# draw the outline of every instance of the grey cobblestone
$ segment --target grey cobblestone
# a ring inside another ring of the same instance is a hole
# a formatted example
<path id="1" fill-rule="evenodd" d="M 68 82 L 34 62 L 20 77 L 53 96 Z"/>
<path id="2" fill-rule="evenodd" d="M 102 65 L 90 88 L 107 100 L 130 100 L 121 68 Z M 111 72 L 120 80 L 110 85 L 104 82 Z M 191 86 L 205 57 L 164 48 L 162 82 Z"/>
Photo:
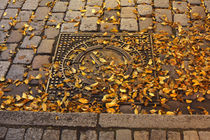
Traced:
<path id="1" fill-rule="evenodd" d="M 7 5 L 8 1 L 9 0 L 0 0 L 1 6 L 0 4 L 0 9 L 5 9 Z"/>
<path id="2" fill-rule="evenodd" d="M 168 140 L 181 140 L 181 137 L 180 132 L 170 131 L 168 131 L 167 136 L 168 136 Z"/>
<path id="3" fill-rule="evenodd" d="M 169 6 L 169 0 L 154 0 L 154 7 L 159 8 L 168 8 Z"/>
<path id="4" fill-rule="evenodd" d="M 17 20 L 22 21 L 28 21 L 32 14 L 32 11 L 20 11 L 19 16 L 18 14 Z"/>
<path id="5" fill-rule="evenodd" d="M 45 39 L 44 41 L 43 39 L 38 49 L 38 53 L 47 53 L 51 54 L 52 53 L 53 45 L 55 41 L 56 40 Z"/>
<path id="6" fill-rule="evenodd" d="M 187 15 L 185 14 L 175 14 L 174 17 L 174 22 L 180 23 L 182 26 L 186 26 L 189 25 L 188 21 L 189 23 L 189 19 Z"/>
<path id="7" fill-rule="evenodd" d="M 191 4 L 201 4 L 201 0 L 186 0 Z"/>
<path id="8" fill-rule="evenodd" d="M 152 6 L 150 5 L 138 5 L 138 13 L 142 16 L 144 16 L 151 15 L 153 10 L 152 11 Z"/>
<path id="9" fill-rule="evenodd" d="M 185 131 L 183 132 L 184 138 L 184 140 L 199 140 L 199 137 L 197 131 Z"/>
<path id="10" fill-rule="evenodd" d="M 80 29 L 82 31 L 96 31 L 97 29 L 97 22 L 98 18 L 96 17 L 86 17 L 88 18 L 83 18 L 81 22 Z"/>
<path id="11" fill-rule="evenodd" d="M 14 85 L 15 84 L 10 84 L 7 88 L 11 90 L 5 92 L 6 95 L 12 95 L 13 96 L 18 95 L 22 96 L 23 91 L 24 92 L 28 92 L 29 86 L 24 84 L 22 84 L 18 86 Z"/>
<path id="12" fill-rule="evenodd" d="M 12 21 L 8 19 L 2 19 L 0 22 L 0 30 L 2 30 L 6 31 L 10 29 L 11 29 L 11 25 L 9 23 Z"/>
<path id="13" fill-rule="evenodd" d="M 99 140 L 114 140 L 115 135 L 114 137 L 114 131 L 100 131 L 99 136 Z"/>
<path id="14" fill-rule="evenodd" d="M 19 45 L 17 44 L 8 44 L 7 46 L 7 50 L 6 50 L 2 52 L 1 51 L 0 60 L 8 60 L 14 55 L 16 47 Z"/>
<path id="15" fill-rule="evenodd" d="M 44 20 L 49 13 L 50 12 L 50 8 L 46 7 L 38 7 L 35 14 L 35 18 L 33 19 L 38 20 Z"/>
<path id="16" fill-rule="evenodd" d="M 5 78 L 6 74 L 6 72 L 7 72 L 10 65 L 10 62 L 8 61 L 0 61 L 0 78 Z"/>
<path id="17" fill-rule="evenodd" d="M 5 127 L 0 127 L 0 139 L 2 139 L 3 140 L 5 137 L 7 130 L 7 128 Z"/>
<path id="18" fill-rule="evenodd" d="M 134 13 L 136 10 L 136 8 L 134 7 L 122 7 L 121 10 L 121 17 L 124 18 L 136 18 L 136 14 Z"/>
<path id="19" fill-rule="evenodd" d="M 99 17 L 100 16 L 99 9 L 100 11 L 100 7 L 93 7 L 87 6 L 86 8 L 87 12 L 86 10 L 85 16 L 89 17 L 87 16 L 92 17 L 90 16 L 95 17 L 93 16 Z"/>
<path id="20" fill-rule="evenodd" d="M 118 26 L 116 24 L 112 23 L 102 23 L 101 22 L 100 31 L 105 32 L 112 32 L 110 31 L 114 30 L 118 29 Z"/>
<path id="21" fill-rule="evenodd" d="M 151 136 L 150 140 L 166 140 L 166 131 L 164 130 L 152 130 L 151 132 Z"/>
<path id="22" fill-rule="evenodd" d="M 0 18 L 1 18 L 4 12 L 4 10 L 0 10 Z"/>
<path id="23" fill-rule="evenodd" d="M 116 13 L 119 11 L 113 10 L 105 10 L 104 12 L 103 19 L 106 21 L 112 21 L 113 19 L 113 18 L 117 20 L 119 19 L 119 15 Z M 121 9 L 122 10 L 124 7 L 121 8 Z M 121 14 L 121 16 L 122 16 L 122 15 Z"/>
<path id="24" fill-rule="evenodd" d="M 151 4 L 152 2 L 152 0 L 137 0 L 137 4 L 146 4 L 144 3 L 148 4 Z"/>
<path id="25" fill-rule="evenodd" d="M 81 131 L 80 134 L 81 132 L 80 136 L 80 140 L 97 140 L 97 135 L 96 131 L 92 130 L 89 130 L 85 131 Z"/>
<path id="26" fill-rule="evenodd" d="M 199 132 L 199 136 L 200 140 L 208 140 L 210 137 L 210 132 L 208 131 L 199 131 L 198 134 Z"/>
<path id="27" fill-rule="evenodd" d="M 30 39 L 30 36 L 26 36 L 23 41 L 23 42 L 20 47 L 21 48 L 29 48 L 38 47 L 39 42 L 40 44 L 41 38 L 40 36 L 34 36 L 34 37 Z"/>
<path id="28" fill-rule="evenodd" d="M 43 136 L 42 140 L 59 140 L 60 135 L 60 131 L 58 130 L 45 130 Z"/>
<path id="29" fill-rule="evenodd" d="M 21 22 L 17 22 L 17 23 L 14 27 L 14 29 L 19 30 L 21 30 L 25 28 L 26 27 L 24 26 L 29 24 L 25 21 Z"/>
<path id="30" fill-rule="evenodd" d="M 28 128 L 25 134 L 25 138 L 24 136 L 25 140 L 41 140 L 42 135 L 43 133 L 43 129 L 39 128 Z"/>
<path id="31" fill-rule="evenodd" d="M 6 34 L 5 32 L 1 31 L 0 32 L 0 43 L 4 43 L 5 42 Z"/>
<path id="32" fill-rule="evenodd" d="M 163 32 L 167 32 L 168 34 L 172 34 L 172 28 L 171 27 L 167 25 L 163 25 L 160 23 L 156 23 L 155 26 L 156 24 L 155 32 L 158 33 Z"/>
<path id="33" fill-rule="evenodd" d="M 116 130 L 116 140 L 132 140 L 132 137 L 131 130 L 127 129 L 119 129 L 121 130 Z"/>
<path id="34" fill-rule="evenodd" d="M 184 13 L 188 11 L 187 6 L 187 2 L 173 1 L 172 6 L 173 4 L 173 10 L 177 13 Z"/>
<path id="35" fill-rule="evenodd" d="M 61 28 L 61 32 L 74 32 L 78 31 L 78 27 L 75 27 L 75 24 L 77 23 L 63 23 Z"/>
<path id="36" fill-rule="evenodd" d="M 87 3 L 87 5 L 92 6 L 96 6 L 94 5 L 101 6 L 103 2 L 103 0 L 88 0 Z"/>
<path id="37" fill-rule="evenodd" d="M 23 4 L 25 1 L 26 0 L 16 0 L 14 4 L 13 1 L 10 1 L 9 5 L 7 6 L 10 8 L 21 8 Z"/>
<path id="38" fill-rule="evenodd" d="M 194 19 L 200 18 L 204 19 L 206 17 L 204 9 L 202 6 L 192 6 L 191 9 L 191 18 Z"/>
<path id="39" fill-rule="evenodd" d="M 62 22 L 64 17 L 64 13 L 52 13 L 52 15 L 49 19 L 47 23 L 47 25 L 57 25 Z"/>
<path id="40" fill-rule="evenodd" d="M 168 21 L 172 22 L 172 15 L 171 10 L 167 9 L 156 9 L 155 11 L 155 15 L 156 21 L 161 22 L 163 18 L 164 20 L 166 17 Z"/>
<path id="41" fill-rule="evenodd" d="M 67 21 L 80 21 L 82 16 L 80 11 L 67 11 L 66 15 L 64 20 Z"/>
<path id="42" fill-rule="evenodd" d="M 18 30 L 12 30 L 12 31 L 7 41 L 8 42 L 12 43 L 12 42 L 16 43 L 14 42 L 20 42 L 21 41 L 23 37 L 22 33 Z"/>
<path id="43" fill-rule="evenodd" d="M 43 34 L 45 34 L 47 38 L 52 39 L 54 39 L 57 35 L 58 37 L 59 31 L 59 29 L 57 29 L 51 26 L 49 26 L 49 27 L 45 29 L 45 33 Z"/>
<path id="44" fill-rule="evenodd" d="M 4 13 L 3 18 L 7 18 L 7 19 L 16 17 L 18 13 L 18 9 L 6 9 Z"/>
<path id="45" fill-rule="evenodd" d="M 9 128 L 6 136 L 5 140 L 23 140 L 25 129 L 21 128 L 16 128 L 18 129 L 14 128 Z"/>
<path id="46" fill-rule="evenodd" d="M 51 63 L 49 61 L 50 56 L 46 55 L 39 55 L 35 56 L 35 57 L 32 64 L 32 68 L 35 69 L 40 69 L 38 68 L 42 67 L 42 65 Z"/>
<path id="47" fill-rule="evenodd" d="M 33 70 L 35 71 L 29 71 L 28 74 L 27 78 L 29 78 L 31 76 L 35 77 L 40 74 L 43 76 L 39 79 L 34 79 L 30 81 L 30 84 L 34 84 L 38 85 L 39 84 L 39 80 L 40 81 L 44 82 L 46 79 L 46 75 L 45 77 L 46 72 L 44 71 L 39 71 Z"/>
<path id="48" fill-rule="evenodd" d="M 120 2 L 121 6 L 134 6 L 135 5 L 134 0 L 121 0 Z"/>
<path id="49" fill-rule="evenodd" d="M 23 80 L 23 76 L 24 72 L 26 69 L 23 67 L 25 66 L 13 64 L 9 70 L 9 71 L 6 77 L 7 79 L 18 80 L 16 79 Z"/>
<path id="50" fill-rule="evenodd" d="M 65 12 L 67 9 L 68 2 L 65 2 L 57 1 L 52 11 L 55 12 Z"/>
<path id="51" fill-rule="evenodd" d="M 149 140 L 149 132 L 147 131 L 135 131 L 134 134 L 134 140 Z"/>
<path id="52" fill-rule="evenodd" d="M 152 18 L 140 18 L 139 21 L 139 25 L 140 31 L 142 31 L 149 28 L 150 27 L 152 27 L 153 23 L 153 22 Z"/>
<path id="53" fill-rule="evenodd" d="M 70 130 L 66 129 L 62 131 L 61 140 L 77 140 L 77 134 L 76 130 Z"/>
<path id="54" fill-rule="evenodd" d="M 136 19 L 131 19 L 121 18 L 120 30 L 125 31 L 138 31 L 138 25 Z"/>
<path id="55" fill-rule="evenodd" d="M 38 7 L 39 1 L 40 0 L 26 0 L 24 4 L 23 5 L 22 9 L 25 10 L 34 10 Z"/>
<path id="56" fill-rule="evenodd" d="M 108 8 L 114 9 L 117 8 L 119 4 L 118 4 L 117 0 L 105 0 L 105 6 L 108 10 Z"/>
<path id="57" fill-rule="evenodd" d="M 31 22 L 30 26 L 33 26 L 31 27 L 35 29 L 31 32 L 29 32 L 29 34 L 32 33 L 30 34 L 34 33 L 35 35 L 39 35 L 43 32 L 45 24 L 45 21 L 35 21 Z"/>
<path id="58" fill-rule="evenodd" d="M 15 58 L 14 59 L 13 63 L 29 64 L 31 63 L 34 55 L 34 51 L 32 50 L 20 49 L 18 53 L 17 53 Z"/>
<path id="59" fill-rule="evenodd" d="M 43 6 L 41 7 L 46 6 L 47 3 L 55 1 L 53 0 L 41 0 L 39 4 L 39 6 Z"/>
<path id="60" fill-rule="evenodd" d="M 81 0 L 71 0 L 68 7 L 69 10 L 79 10 L 84 9 L 85 3 L 85 1 Z"/>

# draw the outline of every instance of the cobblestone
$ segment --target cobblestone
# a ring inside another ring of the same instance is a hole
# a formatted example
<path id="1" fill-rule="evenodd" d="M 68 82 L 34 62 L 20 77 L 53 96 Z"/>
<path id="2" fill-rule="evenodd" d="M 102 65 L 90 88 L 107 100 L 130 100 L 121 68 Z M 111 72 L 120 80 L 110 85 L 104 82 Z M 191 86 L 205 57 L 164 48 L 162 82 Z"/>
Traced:
<path id="1" fill-rule="evenodd" d="M 0 61 L 0 78 L 5 78 L 6 74 L 6 72 L 7 72 L 10 65 L 10 62 L 8 61 Z"/>
<path id="2" fill-rule="evenodd" d="M 136 18 L 136 14 L 134 13 L 136 10 L 136 8 L 134 7 L 122 7 L 121 10 L 121 18 Z"/>
<path id="3" fill-rule="evenodd" d="M 4 43 L 5 42 L 6 34 L 5 32 L 1 31 L 0 32 L 0 43 Z"/>
<path id="4" fill-rule="evenodd" d="M 28 128 L 25 134 L 25 140 L 41 140 L 42 135 L 43 133 L 43 129 L 39 128 Z"/>
<path id="5" fill-rule="evenodd" d="M 119 4 L 118 4 L 117 0 L 105 0 L 105 6 L 108 10 L 109 8 L 113 9 L 117 8 Z"/>
<path id="6" fill-rule="evenodd" d="M 151 4 L 152 2 L 152 0 L 137 0 L 137 4 L 146 4 L 144 3 L 148 4 Z"/>
<path id="7" fill-rule="evenodd" d="M 23 42 L 20 47 L 21 48 L 31 48 L 38 47 L 39 42 L 40 44 L 41 38 L 40 36 L 34 36 L 34 37 L 30 39 L 30 36 L 26 36 L 23 41 Z"/>
<path id="8" fill-rule="evenodd" d="M 208 131 L 200 131 L 198 132 L 199 134 L 200 140 L 208 140 L 210 137 L 210 132 Z"/>
<path id="9" fill-rule="evenodd" d="M 6 136 L 5 140 L 23 140 L 25 129 L 21 128 L 9 128 L 7 133 Z"/>
<path id="10" fill-rule="evenodd" d="M 138 13 L 142 16 L 144 16 L 151 15 L 153 10 L 152 11 L 152 6 L 150 5 L 138 5 Z"/>
<path id="11" fill-rule="evenodd" d="M 34 55 L 34 51 L 32 50 L 20 49 L 18 53 L 17 53 L 15 58 L 14 59 L 13 63 L 29 64 L 31 63 Z"/>
<path id="12" fill-rule="evenodd" d="M 57 29 L 51 26 L 49 26 L 49 27 L 45 29 L 45 33 L 44 33 L 48 39 L 53 39 L 58 36 L 59 32 L 59 29 Z"/>
<path id="13" fill-rule="evenodd" d="M 99 136 L 99 140 L 114 140 L 114 131 L 100 131 Z"/>
<path id="14" fill-rule="evenodd" d="M 38 20 L 44 20 L 50 11 L 50 8 L 46 7 L 38 7 L 35 14 L 35 18 L 33 19 Z"/>
<path id="15" fill-rule="evenodd" d="M 22 84 L 18 86 L 14 85 L 15 84 L 11 84 L 6 88 L 9 89 L 9 90 L 4 93 L 7 95 L 12 95 L 13 96 L 18 95 L 22 96 L 23 91 L 24 92 L 28 92 L 29 86 L 24 84 Z"/>
<path id="16" fill-rule="evenodd" d="M 12 59 L 10 58 L 14 55 L 16 47 L 19 45 L 16 44 L 8 44 L 7 46 L 7 50 L 6 50 L 2 52 L 1 51 L 0 60 L 7 60 Z"/>
<path id="17" fill-rule="evenodd" d="M 39 4 L 39 6 L 43 6 L 41 7 L 46 6 L 47 3 L 55 1 L 53 0 L 41 0 Z"/>
<path id="18" fill-rule="evenodd" d="M 24 4 L 23 5 L 22 9 L 25 10 L 34 10 L 38 7 L 39 1 L 40 0 L 26 0 Z"/>
<path id="19" fill-rule="evenodd" d="M 29 24 L 25 21 L 21 22 L 17 22 L 17 23 L 14 28 L 14 29 L 18 30 L 22 30 L 25 29 L 25 25 L 27 24 L 27 25 Z"/>
<path id="20" fill-rule="evenodd" d="M 206 17 L 204 9 L 202 6 L 192 6 L 191 9 L 192 9 L 191 12 L 191 18 L 194 19 L 200 19 L 198 18 L 204 19 Z"/>
<path id="21" fill-rule="evenodd" d="M 23 67 L 25 66 L 14 64 L 13 64 L 9 70 L 9 71 L 6 77 L 7 79 L 18 80 L 16 79 L 23 80 L 23 75 L 26 69 L 26 68 Z"/>
<path id="22" fill-rule="evenodd" d="M 85 16 L 89 17 L 87 16 L 92 17 L 90 16 L 95 17 L 93 16 L 99 17 L 100 15 L 99 10 L 100 12 L 100 7 L 93 7 L 87 6 L 86 9 L 87 10 L 85 14 Z"/>
<path id="23" fill-rule="evenodd" d="M 19 16 L 18 14 L 17 20 L 22 21 L 28 21 L 32 14 L 32 11 L 20 11 Z"/>
<path id="24" fill-rule="evenodd" d="M 201 4 L 201 0 L 186 0 L 191 4 Z"/>
<path id="25" fill-rule="evenodd" d="M 1 18 L 4 12 L 4 10 L 0 10 L 0 18 Z"/>
<path id="26" fill-rule="evenodd" d="M 38 85 L 39 83 L 39 81 L 45 82 L 46 78 L 45 74 L 47 73 L 44 71 L 40 71 L 32 70 L 34 71 L 29 71 L 28 74 L 27 78 L 29 78 L 31 76 L 35 77 L 40 74 L 41 74 L 42 77 L 39 79 L 34 79 L 30 81 L 30 84 L 34 84 Z"/>
<path id="27" fill-rule="evenodd" d="M 6 9 L 4 13 L 3 19 L 4 18 L 6 18 L 7 19 L 16 17 L 18 13 L 18 9 Z"/>
<path id="28" fill-rule="evenodd" d="M 62 22 L 64 17 L 64 13 L 52 13 L 52 15 L 49 19 L 47 23 L 47 25 L 57 25 Z"/>
<path id="29" fill-rule="evenodd" d="M 169 6 L 169 0 L 154 0 L 154 7 L 159 8 L 168 8 Z"/>
<path id="30" fill-rule="evenodd" d="M 45 21 L 35 21 L 31 22 L 30 26 L 33 26 L 31 27 L 35 29 L 31 32 L 28 34 L 32 33 L 31 34 L 35 33 L 33 34 L 37 35 L 41 35 L 42 31 L 43 32 L 45 24 Z"/>
<path id="31" fill-rule="evenodd" d="M 32 68 L 35 69 L 40 69 L 38 68 L 42 67 L 42 65 L 51 63 L 49 61 L 50 56 L 46 55 L 39 55 L 35 56 L 35 57 L 32 64 Z"/>
<path id="32" fill-rule="evenodd" d="M 187 6 L 187 2 L 173 1 L 172 6 L 173 4 L 173 10 L 177 13 L 184 13 L 188 11 Z"/>
<path id="33" fill-rule="evenodd" d="M 139 25 L 140 31 L 142 31 L 149 28 L 150 27 L 152 27 L 153 23 L 153 22 L 152 18 L 140 18 L 139 21 Z"/>
<path id="34" fill-rule="evenodd" d="M 164 20 L 166 17 L 168 21 L 172 22 L 172 15 L 171 10 L 167 9 L 156 9 L 155 11 L 155 15 L 156 21 L 161 22 L 163 18 Z"/>
<path id="35" fill-rule="evenodd" d="M 183 132 L 184 138 L 184 140 L 199 140 L 199 137 L 197 131 L 185 131 Z"/>
<path id="36" fill-rule="evenodd" d="M 82 31 L 96 31 L 97 29 L 97 22 L 98 18 L 96 17 L 86 17 L 88 18 L 83 18 L 81 22 L 80 29 Z"/>
<path id="37" fill-rule="evenodd" d="M 5 127 L 0 127 L 0 139 L 2 139 L 3 140 L 5 137 L 7 130 L 7 128 Z"/>
<path id="38" fill-rule="evenodd" d="M 121 18 L 121 23 L 120 30 L 125 31 L 138 31 L 138 25 L 136 19 L 131 19 Z"/>
<path id="39" fill-rule="evenodd" d="M 63 23 L 61 28 L 61 32 L 74 32 L 78 31 L 78 27 L 75 27 L 75 23 Z"/>
<path id="40" fill-rule="evenodd" d="M 62 131 L 61 140 L 77 140 L 77 134 L 76 130 L 70 130 L 66 129 Z"/>
<path id="41" fill-rule="evenodd" d="M 84 8 L 85 4 L 86 3 L 82 0 L 71 0 L 68 7 L 69 10 L 80 10 Z"/>
<path id="42" fill-rule="evenodd" d="M 113 10 L 105 10 L 104 12 L 103 19 L 106 21 L 113 21 L 113 19 L 118 20 L 119 18 L 118 14 L 116 13 L 119 11 Z M 123 7 L 122 6 L 122 8 L 123 8 Z M 121 16 L 122 16 L 122 15 L 121 14 Z"/>
<path id="43" fill-rule="evenodd" d="M 67 11 L 66 15 L 64 20 L 67 21 L 80 21 L 82 16 L 80 11 Z"/>
<path id="44" fill-rule="evenodd" d="M 185 14 L 175 14 L 174 17 L 174 22 L 180 23 L 182 26 L 186 26 L 189 25 L 188 21 L 189 23 L 189 19 L 187 15 Z"/>
<path id="45" fill-rule="evenodd" d="M 164 130 L 152 130 L 151 132 L 151 136 L 150 140 L 166 140 L 166 131 Z"/>
<path id="46" fill-rule="evenodd" d="M 17 0 L 17 2 L 16 0 L 14 4 L 11 0 L 8 6 L 10 8 L 21 8 L 23 4 L 25 1 L 26 0 Z"/>
<path id="47" fill-rule="evenodd" d="M 121 130 L 116 130 L 116 140 L 132 140 L 131 130 L 127 129 L 119 129 Z"/>
<path id="48" fill-rule="evenodd" d="M 168 135 L 168 140 L 181 140 L 181 137 L 180 132 L 173 131 L 169 131 L 167 135 Z"/>
<path id="49" fill-rule="evenodd" d="M 117 30 L 118 28 L 119 27 L 115 24 L 113 23 L 101 23 L 100 30 L 100 31 L 105 32 L 111 32 L 113 30 Z"/>
<path id="50" fill-rule="evenodd" d="M 46 53 L 51 54 L 52 53 L 53 45 L 55 41 L 56 40 L 45 39 L 44 41 L 43 39 L 38 49 L 38 53 Z"/>
<path id="51" fill-rule="evenodd" d="M 149 132 L 147 131 L 135 131 L 134 134 L 134 140 L 149 140 Z"/>
<path id="52" fill-rule="evenodd" d="M 12 21 L 8 19 L 2 19 L 0 22 L 0 30 L 2 30 L 6 31 L 10 29 L 11 29 L 11 27 L 9 23 Z"/>
<path id="53" fill-rule="evenodd" d="M 65 2 L 57 1 L 52 11 L 55 12 L 65 12 L 67 9 L 68 2 Z"/>
<path id="54" fill-rule="evenodd" d="M 96 131 L 92 130 L 89 130 L 85 131 L 81 131 L 80 134 L 81 132 L 80 136 L 80 140 L 97 140 L 97 136 Z"/>
<path id="55" fill-rule="evenodd" d="M 7 42 L 12 43 L 16 43 L 17 41 L 17 43 L 21 41 L 23 37 L 22 33 L 18 30 L 12 30 L 12 31 L 7 41 Z"/>
<path id="56" fill-rule="evenodd" d="M 42 140 L 59 140 L 60 132 L 59 130 L 45 130 L 43 136 Z"/>
<path id="57" fill-rule="evenodd" d="M 103 2 L 103 0 L 88 0 L 87 3 L 87 5 L 92 6 L 96 6 L 94 5 L 101 6 L 102 6 Z"/>
<path id="58" fill-rule="evenodd" d="M 5 9 L 7 5 L 8 1 L 9 0 L 0 0 L 1 6 L 0 4 L 0 9 Z"/>
<path id="59" fill-rule="evenodd" d="M 134 6 L 135 5 L 134 0 L 121 0 L 120 2 L 121 6 Z"/>

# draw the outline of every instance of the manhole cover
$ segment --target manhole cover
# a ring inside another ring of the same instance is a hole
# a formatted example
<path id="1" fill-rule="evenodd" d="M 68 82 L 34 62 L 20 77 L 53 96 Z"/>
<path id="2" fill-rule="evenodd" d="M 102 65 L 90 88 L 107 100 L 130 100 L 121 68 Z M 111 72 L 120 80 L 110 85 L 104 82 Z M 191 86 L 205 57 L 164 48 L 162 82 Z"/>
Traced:
<path id="1" fill-rule="evenodd" d="M 69 95 L 69 99 L 79 97 L 85 97 L 89 99 L 89 101 L 101 101 L 104 95 L 106 94 L 107 90 L 114 81 L 120 84 L 122 81 L 122 79 L 128 79 L 133 76 L 134 71 L 133 67 L 139 65 L 143 66 L 153 59 L 152 40 L 150 35 L 146 34 L 143 35 L 135 34 L 130 35 L 126 34 L 109 34 L 105 36 L 100 33 L 78 33 L 76 34 L 72 33 L 68 34 L 62 33 L 59 37 L 58 43 L 56 47 L 55 54 L 53 60 L 52 74 L 49 79 L 46 91 L 49 95 L 51 100 L 55 100 L 63 98 L 68 91 Z"/>

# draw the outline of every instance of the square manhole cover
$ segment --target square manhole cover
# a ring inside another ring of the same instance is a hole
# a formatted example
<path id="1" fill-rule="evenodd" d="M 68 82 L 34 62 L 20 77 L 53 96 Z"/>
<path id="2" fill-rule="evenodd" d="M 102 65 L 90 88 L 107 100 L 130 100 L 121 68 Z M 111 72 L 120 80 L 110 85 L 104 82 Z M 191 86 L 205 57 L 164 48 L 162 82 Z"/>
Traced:
<path id="1" fill-rule="evenodd" d="M 53 64 L 51 74 L 48 83 L 46 91 L 48 93 L 51 100 L 68 100 L 72 101 L 76 99 L 86 99 L 80 102 L 89 102 L 89 103 L 110 101 L 114 99 L 127 103 L 132 102 L 142 103 L 144 98 L 150 99 L 151 98 L 156 98 L 156 95 L 150 97 L 146 95 L 139 96 L 138 89 L 140 86 L 144 86 L 142 81 L 139 77 L 139 75 L 149 63 L 154 65 L 153 56 L 152 39 L 149 34 L 121 34 L 123 33 L 115 34 L 89 33 L 76 33 L 78 34 L 70 33 L 69 34 L 63 33 L 60 34 L 53 59 Z M 155 74 L 151 67 L 149 74 L 154 78 Z"/>

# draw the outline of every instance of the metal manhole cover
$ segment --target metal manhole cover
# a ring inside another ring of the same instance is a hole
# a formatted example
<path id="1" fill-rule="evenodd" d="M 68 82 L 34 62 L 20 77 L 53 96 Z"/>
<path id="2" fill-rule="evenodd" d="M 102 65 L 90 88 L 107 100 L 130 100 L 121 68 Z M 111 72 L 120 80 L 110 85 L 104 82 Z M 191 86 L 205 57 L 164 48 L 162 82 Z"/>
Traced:
<path id="1" fill-rule="evenodd" d="M 52 73 L 48 81 L 46 92 L 49 93 L 50 99 L 53 100 L 62 99 L 66 92 L 70 93 L 70 100 L 76 96 L 84 96 L 91 101 L 101 101 L 105 93 L 101 93 L 111 86 L 108 85 L 112 84 L 114 77 L 119 76 L 129 78 L 133 73 L 133 69 L 134 65 L 139 65 L 143 66 L 148 63 L 149 60 L 153 60 L 152 40 L 150 35 L 146 34 L 142 35 L 136 34 L 132 34 L 132 36 L 125 34 L 112 34 L 104 36 L 100 33 L 78 33 L 76 34 L 72 33 L 68 34 L 62 33 L 59 37 L 58 44 L 57 44 L 53 61 Z M 120 83 L 121 79 L 118 80 Z"/>

